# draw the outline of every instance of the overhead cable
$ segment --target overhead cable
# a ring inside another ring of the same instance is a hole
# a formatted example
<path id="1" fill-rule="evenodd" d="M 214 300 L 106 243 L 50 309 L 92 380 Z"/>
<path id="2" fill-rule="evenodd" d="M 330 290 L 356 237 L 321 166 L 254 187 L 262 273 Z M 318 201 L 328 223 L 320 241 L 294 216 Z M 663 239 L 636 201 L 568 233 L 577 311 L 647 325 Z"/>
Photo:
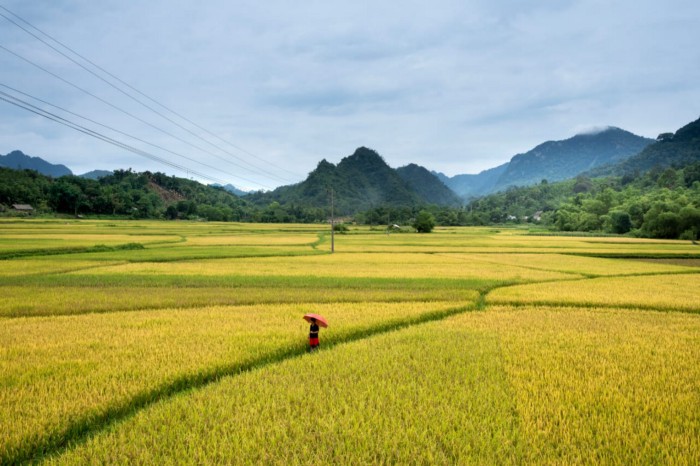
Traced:
<path id="1" fill-rule="evenodd" d="M 180 164 L 171 161 L 129 145 L 55 114 L 47 111 L 3 91 L 0 91 L 0 99 L 10 104 L 63 125 L 80 132 L 149 159 L 159 162 L 187 173 L 188 174 L 193 174 L 200 178 L 222 184 L 227 183 L 224 180 L 214 177 Z M 195 161 L 194 159 L 186 158 L 191 161 Z"/>
<path id="2" fill-rule="evenodd" d="M 263 171 L 265 176 L 270 176 L 282 181 L 293 181 L 279 176 L 253 164 L 246 160 L 233 154 L 199 135 L 182 125 L 130 94 L 63 52 L 1 12 L 0 16 L 24 31 L 50 48 L 108 85 L 186 132 L 238 160 L 248 165 L 254 169 L 239 167 L 252 171 L 258 170 Z M 110 77 L 167 111 L 210 135 L 244 153 L 277 169 L 282 170 L 294 176 L 299 175 L 284 169 L 224 139 L 145 94 L 64 44 L 0 4 L 0 8 L 49 39 Z M 197 148 L 211 155 L 213 154 L 200 148 Z"/>
<path id="3" fill-rule="evenodd" d="M 219 167 L 215 167 L 185 155 L 173 151 L 135 136 L 76 113 L 37 97 L 14 88 L 0 82 L 0 86 L 59 110 L 99 126 L 153 147 L 193 162 L 243 181 L 254 184 L 266 189 L 271 189 L 271 188 L 258 182 L 246 178 L 236 174 L 221 170 Z M 4 95 L 9 96 L 28 105 L 30 104 L 6 93 L 0 91 Z M 33 108 L 39 108 L 32 105 Z"/>
<path id="4" fill-rule="evenodd" d="M 246 170 L 252 171 L 233 162 L 227 160 L 209 151 L 191 143 L 157 126 L 152 124 L 128 111 L 117 106 L 87 90 L 54 73 L 29 59 L 9 49 L 0 44 L 0 49 L 4 50 L 9 53 L 32 65 L 45 72 L 76 89 L 94 98 L 120 112 L 162 133 L 174 138 L 187 145 L 201 151 Z M 265 173 L 257 173 L 265 176 Z"/>

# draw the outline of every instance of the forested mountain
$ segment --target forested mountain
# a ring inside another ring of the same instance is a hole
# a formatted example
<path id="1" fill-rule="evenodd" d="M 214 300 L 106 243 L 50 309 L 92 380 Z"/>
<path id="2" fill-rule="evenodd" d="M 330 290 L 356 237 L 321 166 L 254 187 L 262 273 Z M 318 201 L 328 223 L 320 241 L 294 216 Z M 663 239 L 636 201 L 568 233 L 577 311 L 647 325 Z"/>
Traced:
<path id="1" fill-rule="evenodd" d="M 562 141 L 548 141 L 523 154 L 519 154 L 513 157 L 504 173 L 500 176 L 493 189 L 494 193 L 510 186 L 524 186 L 538 183 L 544 179 L 550 182 L 573 178 L 579 174 L 597 167 L 616 163 L 637 154 L 654 141 L 650 139 L 638 136 L 618 128 L 611 127 L 593 134 L 581 134 Z"/>
<path id="2" fill-rule="evenodd" d="M 496 167 L 483 171 L 478 174 L 462 174 L 451 177 L 449 177 L 441 173 L 434 173 L 442 182 L 458 195 L 465 199 L 476 197 L 492 192 L 501 175 L 505 172 L 508 167 L 508 162 Z"/>
<path id="3" fill-rule="evenodd" d="M 331 201 L 330 192 L 332 188 L 336 214 L 341 215 L 349 215 L 381 205 L 396 206 L 411 206 L 427 203 L 399 175 L 397 171 L 388 166 L 381 156 L 373 150 L 361 146 L 353 154 L 342 159 L 336 166 L 323 159 L 302 183 L 281 187 L 271 192 L 263 193 L 251 193 L 246 199 L 259 205 L 274 201 L 284 205 L 300 205 L 318 208 L 327 208 Z"/>
<path id="4" fill-rule="evenodd" d="M 456 206 L 462 203 L 461 199 L 436 176 L 425 168 L 415 164 L 410 164 L 403 167 L 396 168 L 396 173 L 426 202 L 430 204 L 445 205 L 452 205 Z"/>
<path id="5" fill-rule="evenodd" d="M 15 150 L 6 155 L 0 155 L 0 167 L 5 167 L 18 170 L 27 169 L 36 171 L 47 176 L 58 177 L 72 174 L 71 170 L 65 166 L 60 164 L 52 164 L 38 157 L 31 157 L 18 150 Z"/>
<path id="6" fill-rule="evenodd" d="M 477 175 L 459 175 L 448 177 L 440 173 L 436 174 L 445 184 L 464 199 L 477 197 L 504 190 L 511 186 L 525 186 L 537 184 L 545 179 L 551 182 L 569 179 L 594 168 L 614 164 L 637 154 L 654 141 L 652 139 L 644 138 L 618 128 L 610 127 L 605 130 L 589 134 L 581 134 L 562 141 L 549 141 L 539 145 L 528 152 L 516 155 L 507 163 L 482 172 Z"/>
<path id="7" fill-rule="evenodd" d="M 429 209 L 440 225 L 482 225 L 507 222 L 535 222 L 555 230 L 621 233 L 650 237 L 698 239 L 700 232 L 700 119 L 672 133 L 661 134 L 656 143 L 613 127 L 594 135 L 579 135 L 565 141 L 548 142 L 514 158 L 508 163 L 476 175 L 461 175 L 449 178 L 413 164 L 394 170 L 373 150 L 361 147 L 335 165 L 323 159 L 304 182 L 267 192 L 250 193 L 244 200 L 219 187 L 206 186 L 194 181 L 149 172 L 139 173 L 121 170 L 95 180 L 75 176 L 49 177 L 32 170 L 0 169 L 0 209 L 13 214 L 11 204 L 31 204 L 36 214 L 48 213 L 113 215 L 132 218 L 199 219 L 233 221 L 294 222 L 324 222 L 329 216 L 332 190 L 336 216 L 352 216 L 358 221 L 372 224 L 409 223 L 421 209 Z M 464 189 L 493 190 L 516 178 L 536 183 L 528 187 L 512 186 L 473 201 L 467 207 L 456 207 L 454 195 L 437 177 L 452 184 L 464 182 Z M 580 174 L 574 179 L 558 182 L 551 182 L 566 171 L 571 177 L 581 168 L 616 160 L 620 162 Z M 647 147 L 633 157 L 626 156 L 641 145 Z M 606 177 L 592 177 L 596 172 L 614 174 Z"/>
<path id="8" fill-rule="evenodd" d="M 656 143 L 650 145 L 637 155 L 621 163 L 612 171 L 616 174 L 621 175 L 637 172 L 644 172 L 655 167 L 661 168 L 674 167 L 680 167 L 700 161 L 700 118 L 681 128 L 674 133 L 666 133 L 659 135 Z"/>
<path id="9" fill-rule="evenodd" d="M 637 177 L 621 177 L 589 178 L 584 176 L 556 183 L 543 183 L 527 187 L 514 187 L 476 200 L 469 205 L 460 224 L 485 225 L 496 223 L 536 221 L 555 230 L 597 232 L 624 234 L 630 232 L 638 236 L 665 238 L 697 239 L 700 232 L 700 162 L 677 169 L 672 168 L 651 170 Z"/>
<path id="10" fill-rule="evenodd" d="M 460 200 L 435 177 L 420 167 L 406 167 L 402 171 L 408 183 L 374 151 L 362 146 L 336 166 L 323 160 L 303 183 L 279 188 L 272 192 L 250 193 L 244 201 L 221 187 L 206 186 L 193 181 L 149 172 L 139 173 L 121 170 L 93 179 L 71 175 L 53 178 L 42 175 L 35 171 L 3 169 L 0 173 L 0 209 L 10 210 L 11 204 L 31 204 L 37 213 L 51 213 L 113 215 L 137 218 L 202 218 L 210 220 L 237 220 L 275 222 L 309 222 L 326 220 L 330 212 L 330 188 L 334 192 L 335 214 L 347 216 L 379 206 L 387 206 L 412 208 L 432 203 L 455 204 Z M 425 198 L 412 189 L 410 183 L 423 191 Z"/>

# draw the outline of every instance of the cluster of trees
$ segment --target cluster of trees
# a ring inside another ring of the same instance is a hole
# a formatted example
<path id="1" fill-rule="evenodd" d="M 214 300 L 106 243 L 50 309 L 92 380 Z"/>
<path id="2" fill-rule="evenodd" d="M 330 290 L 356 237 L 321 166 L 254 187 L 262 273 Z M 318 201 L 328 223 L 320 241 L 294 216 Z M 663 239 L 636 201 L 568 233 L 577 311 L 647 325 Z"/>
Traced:
<path id="1" fill-rule="evenodd" d="M 465 225 L 484 225 L 496 223 L 536 221 L 535 213 L 541 212 L 539 222 L 556 230 L 615 233 L 657 238 L 674 238 L 697 239 L 700 232 L 700 162 L 680 168 L 652 169 L 643 175 L 629 174 L 620 177 L 592 178 L 581 176 L 572 180 L 550 184 L 545 181 L 536 186 L 515 188 L 474 201 L 467 207 L 468 213 L 462 213 Z"/>
<path id="2" fill-rule="evenodd" d="M 608 178 L 595 189 L 578 193 L 570 198 L 548 217 L 549 222 L 560 231 L 598 231 L 622 234 L 631 233 L 639 237 L 697 239 L 700 232 L 700 164 L 696 164 L 680 169 L 668 168 L 664 170 L 651 170 L 641 177 L 629 176 L 618 178 Z"/>
<path id="3" fill-rule="evenodd" d="M 137 173 L 130 170 L 117 170 L 111 175 L 94 180 L 71 175 L 54 178 L 42 175 L 32 170 L 16 170 L 0 167 L 0 206 L 7 208 L 13 204 L 31 204 L 38 213 L 56 213 L 74 215 L 84 214 L 114 216 L 139 219 L 201 219 L 213 221 L 274 222 L 289 223 L 293 222 L 308 223 L 325 221 L 328 217 L 327 209 L 301 206 L 297 204 L 281 205 L 275 201 L 265 204 L 256 204 L 237 197 L 219 187 L 206 186 L 194 181 L 150 172 Z"/>
<path id="4" fill-rule="evenodd" d="M 189 180 L 166 176 L 161 173 L 137 173 L 130 170 L 117 170 L 111 175 L 95 180 L 73 176 L 65 176 L 54 179 L 30 170 L 16 170 L 0 168 L 0 203 L 6 206 L 17 203 L 31 204 L 38 212 L 54 212 L 74 215 L 89 214 L 122 216 L 132 218 L 192 218 L 196 216 L 221 220 L 243 220 L 247 214 L 244 203 L 221 189 L 211 188 Z"/>
<path id="5" fill-rule="evenodd" d="M 475 200 L 466 206 L 454 207 L 421 204 L 405 205 L 382 204 L 354 214 L 356 223 L 375 225 L 412 225 L 419 231 L 431 231 L 434 225 L 487 225 L 514 222 L 535 222 L 555 230 L 616 233 L 656 238 L 698 239 L 700 234 L 700 162 L 680 168 L 653 169 L 641 175 L 636 173 L 602 178 L 588 178 L 584 176 L 558 183 L 543 182 L 531 187 L 516 187 Z M 193 181 L 150 172 L 138 173 L 128 170 L 118 170 L 111 175 L 95 180 L 72 176 L 53 178 L 28 170 L 22 171 L 0 168 L 0 205 L 30 204 L 39 212 L 54 212 L 73 215 L 92 214 L 138 218 L 290 223 L 314 223 L 328 221 L 330 208 L 291 202 L 285 204 L 267 199 L 251 200 L 236 197 L 223 189 L 203 185 Z"/>
<path id="6" fill-rule="evenodd" d="M 574 179 L 556 183 L 549 183 L 545 180 L 535 186 L 515 187 L 477 199 L 462 207 L 427 206 L 401 207 L 381 206 L 359 213 L 355 217 L 359 224 L 413 224 L 420 210 L 424 210 L 429 213 L 437 225 L 450 226 L 480 226 L 498 224 L 531 222 L 560 231 L 574 231 L 621 234 L 655 238 L 698 239 L 700 234 L 700 162 L 680 168 L 652 169 L 644 174 L 630 173 L 623 176 L 599 178 L 578 177 Z"/>

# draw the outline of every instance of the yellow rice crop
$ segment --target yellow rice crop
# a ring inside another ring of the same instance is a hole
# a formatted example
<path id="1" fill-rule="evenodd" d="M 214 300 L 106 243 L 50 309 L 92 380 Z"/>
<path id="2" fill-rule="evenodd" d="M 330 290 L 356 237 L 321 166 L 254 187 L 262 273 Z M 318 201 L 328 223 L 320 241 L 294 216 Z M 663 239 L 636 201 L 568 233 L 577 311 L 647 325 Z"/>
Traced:
<path id="1" fill-rule="evenodd" d="M 223 380 L 200 391 L 153 406 L 61 456 L 51 459 L 52 464 L 190 463 L 195 464 L 416 464 L 696 464 L 700 459 L 700 365 L 700 316 L 684 314 L 664 314 L 622 310 L 523 308 L 497 307 L 483 313 L 468 313 L 442 321 L 363 340 Z"/>
<path id="2" fill-rule="evenodd" d="M 98 244 L 112 245 L 137 242 L 145 244 L 169 241 L 180 241 L 179 237 L 167 235 L 126 235 L 104 234 L 68 234 L 58 233 L 56 234 L 16 235 L 4 235 L 0 236 L 3 244 L 3 248 L 9 247 L 13 244 L 34 243 L 41 243 L 52 244 L 57 247 L 80 246 L 88 246 Z"/>
<path id="3" fill-rule="evenodd" d="M 496 251 L 500 253 L 574 253 L 578 252 L 616 254 L 624 253 L 669 254 L 697 254 L 697 247 L 686 241 L 657 240 L 626 238 L 591 238 L 569 237 L 529 236 L 518 231 L 514 232 L 505 230 L 502 232 L 485 234 L 431 234 L 428 238 L 426 235 L 412 234 L 373 235 L 369 236 L 357 235 L 348 235 L 336 237 L 337 250 L 349 252 L 389 252 L 393 251 L 414 252 L 441 252 L 488 253 Z"/>
<path id="4" fill-rule="evenodd" d="M 62 432 L 75 420 L 100 415 L 111 407 L 127 403 L 136 395 L 171 383 L 179 377 L 223 368 L 294 348 L 303 351 L 309 326 L 300 317 L 311 310 L 325 315 L 332 325 L 322 333 L 322 341 L 331 341 L 353 332 L 383 324 L 411 320 L 426 314 L 445 311 L 456 306 L 454 302 L 430 303 L 404 303 L 310 304 L 234 307 L 212 307 L 187 310 L 172 310 L 27 319 L 3 319 L 0 329 L 0 407 L 0 458 L 11 453 L 33 438 L 47 437 Z"/>
<path id="5" fill-rule="evenodd" d="M 182 262 L 175 264 L 145 263 L 125 264 L 84 271 L 88 274 L 135 274 L 215 275 L 276 276 L 364 277 L 387 278 L 412 278 L 491 279 L 525 281 L 566 279 L 571 278 L 571 274 L 544 270 L 534 270 L 517 266 L 481 262 L 477 264 L 471 263 L 468 256 L 453 257 L 429 254 L 402 254 L 398 253 L 386 254 L 339 254 L 297 257 L 245 258 L 230 260 L 218 260 Z"/>
<path id="6" fill-rule="evenodd" d="M 6 260 L 2 262 L 0 269 L 0 277 L 20 276 L 34 274 L 48 274 L 74 271 L 102 266 L 113 265 L 120 263 L 119 261 L 90 261 L 86 260 L 70 261 L 60 261 L 55 258 L 51 259 L 32 259 L 22 259 Z"/>
<path id="7" fill-rule="evenodd" d="M 493 291 L 487 298 L 489 303 L 520 303 L 588 305 L 598 305 L 640 307 L 645 309 L 654 308 L 662 310 L 700 311 L 700 273 L 693 274 L 601 278 L 550 283 L 528 284 L 502 288 Z"/>
<path id="8" fill-rule="evenodd" d="M 667 314 L 624 310 L 590 309 L 511 308 L 499 305 L 485 313 L 463 315 L 450 319 L 451 324 L 496 333 L 500 336 L 505 367 L 517 407 L 525 463 L 546 464 L 697 464 L 700 460 L 700 375 L 700 315 L 678 313 Z"/>
<path id="9" fill-rule="evenodd" d="M 563 252 L 697 254 L 697 247 L 685 242 L 611 238 L 536 237 L 517 229 L 443 228 L 430 235 L 391 234 L 359 227 L 336 237 L 336 255 L 283 257 L 310 251 L 324 225 L 260 225 L 208 222 L 0 221 L 0 250 L 60 247 L 62 237 L 76 246 L 158 241 L 143 250 L 77 254 L 0 261 L 0 317 L 0 338 L 0 462 L 75 439 L 82 445 L 52 460 L 68 463 L 369 463 L 474 463 L 478 464 L 643 463 L 698 464 L 700 429 L 699 314 L 648 312 L 651 310 L 698 311 L 700 274 L 678 265 L 569 256 Z M 308 326 L 298 317 L 309 310 L 327 315 L 333 325 L 322 333 L 322 344 L 354 340 L 301 358 Z M 511 282 L 542 282 L 491 290 L 485 310 L 392 332 L 396 325 L 441 317 L 457 309 L 476 309 L 480 290 Z M 166 388 L 179 386 L 154 406 L 136 402 Z M 245 361 L 257 361 L 257 370 L 237 375 Z M 133 405 L 134 415 L 103 418 Z M 88 425 L 89 436 L 65 430 Z M 328 236 L 317 250 L 329 249 Z M 373 327 L 387 334 L 370 334 Z"/>
<path id="10" fill-rule="evenodd" d="M 180 462 L 194 464 L 516 464 L 517 455 L 517 420 L 512 416 L 514 405 L 499 355 L 498 340 L 488 335 L 454 331 L 432 324 L 345 345 L 228 379 L 185 397 L 180 397 L 142 412 L 110 432 L 95 437 L 76 449 L 49 462 L 57 464 L 117 464 L 127 462 L 158 464 Z"/>
<path id="11" fill-rule="evenodd" d="M 613 259 L 556 254 L 460 254 L 452 253 L 449 257 L 461 258 L 474 264 L 485 262 L 491 264 L 502 264 L 506 266 L 515 266 L 541 270 L 555 271 L 574 274 L 599 275 L 622 275 L 664 273 L 673 272 L 693 272 L 697 269 L 672 264 L 654 263 L 635 260 Z"/>
<path id="12" fill-rule="evenodd" d="M 242 234 L 195 236 L 191 236 L 187 238 L 187 245 L 202 245 L 206 246 L 215 245 L 224 245 L 222 246 L 235 245 L 241 246 L 250 245 L 308 245 L 317 241 L 318 237 L 313 231 L 306 234 L 254 234 L 250 233 Z"/>
<path id="13" fill-rule="evenodd" d="M 375 288 L 371 289 L 357 288 L 331 288 L 315 286 L 301 287 L 145 287 L 42 287 L 5 286 L 1 288 L 4 297 L 0 302 L 0 316 L 40 316 L 81 314 L 97 312 L 126 311 L 172 307 L 185 308 L 206 306 L 215 304 L 228 305 L 240 305 L 282 303 L 293 304 L 315 302 L 319 303 L 366 302 L 421 302 L 449 300 L 455 302 L 475 302 L 479 293 L 473 289 L 453 288 Z"/>

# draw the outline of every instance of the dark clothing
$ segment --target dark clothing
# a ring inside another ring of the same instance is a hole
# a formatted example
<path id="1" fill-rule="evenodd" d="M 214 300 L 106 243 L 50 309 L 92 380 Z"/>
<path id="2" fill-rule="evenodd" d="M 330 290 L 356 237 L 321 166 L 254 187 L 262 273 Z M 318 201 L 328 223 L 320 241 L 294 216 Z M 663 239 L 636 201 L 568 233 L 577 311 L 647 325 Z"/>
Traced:
<path id="1" fill-rule="evenodd" d="M 312 351 L 316 349 L 319 345 L 319 339 L 318 337 L 319 327 L 316 323 L 312 323 L 310 327 L 309 340 L 310 350 Z"/>
<path id="2" fill-rule="evenodd" d="M 319 326 L 316 324 L 311 324 L 309 338 L 318 338 Z"/>

